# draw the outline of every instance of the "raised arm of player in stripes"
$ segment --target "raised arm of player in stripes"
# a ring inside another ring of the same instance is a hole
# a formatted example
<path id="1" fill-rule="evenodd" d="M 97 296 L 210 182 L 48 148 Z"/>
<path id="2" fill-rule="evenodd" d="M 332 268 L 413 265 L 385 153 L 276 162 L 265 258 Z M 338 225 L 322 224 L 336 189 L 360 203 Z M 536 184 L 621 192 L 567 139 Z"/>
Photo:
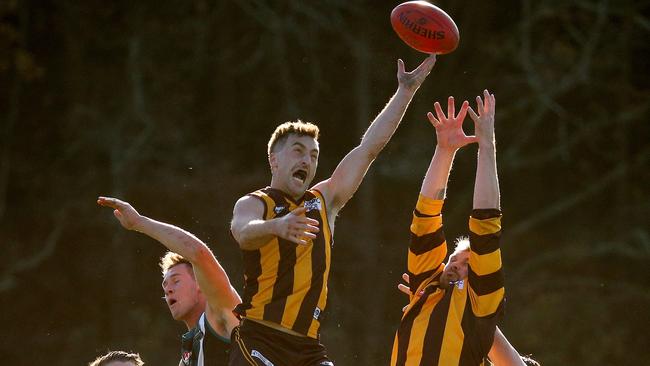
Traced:
<path id="1" fill-rule="evenodd" d="M 483 94 L 483 100 L 477 96 L 477 112 L 470 108 L 469 113 L 475 124 L 476 137 L 479 145 L 472 214 L 469 221 L 470 235 L 470 248 L 468 280 L 469 284 L 469 294 L 474 314 L 480 318 L 492 316 L 500 309 L 504 296 L 504 282 L 501 267 L 501 255 L 499 244 L 501 229 L 500 195 L 496 163 L 496 149 L 494 128 L 495 100 L 494 95 L 485 90 Z"/>
<path id="2" fill-rule="evenodd" d="M 431 278 L 434 273 L 442 271 L 442 264 L 447 252 L 447 247 L 442 226 L 442 218 L 441 211 L 446 194 L 447 184 L 453 161 L 457 150 L 477 140 L 474 136 L 467 136 L 461 128 L 469 106 L 468 101 L 463 103 L 458 114 L 455 114 L 454 97 L 448 97 L 447 117 L 438 102 L 434 103 L 437 119 L 430 111 L 427 116 L 436 131 L 437 145 L 431 162 L 424 178 L 414 213 L 411 228 L 411 241 L 408 256 L 408 268 L 412 293 L 417 294 L 418 289 L 425 279 Z"/>

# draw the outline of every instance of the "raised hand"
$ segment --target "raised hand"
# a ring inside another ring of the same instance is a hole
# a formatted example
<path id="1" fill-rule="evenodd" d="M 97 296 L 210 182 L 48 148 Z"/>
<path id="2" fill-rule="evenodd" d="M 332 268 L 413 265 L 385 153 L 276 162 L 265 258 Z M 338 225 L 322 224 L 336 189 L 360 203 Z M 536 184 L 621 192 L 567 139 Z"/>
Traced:
<path id="1" fill-rule="evenodd" d="M 319 232 L 318 221 L 305 216 L 306 211 L 306 207 L 299 207 L 292 211 L 288 214 L 278 219 L 277 235 L 280 237 L 300 245 L 306 245 L 311 243 L 311 239 L 317 238 L 315 234 Z"/>
<path id="2" fill-rule="evenodd" d="M 466 145 L 477 141 L 476 136 L 467 136 L 463 130 L 462 125 L 470 104 L 464 100 L 458 115 L 455 115 L 455 103 L 454 99 L 451 95 L 448 99 L 447 117 L 443 112 L 440 103 L 436 102 L 434 106 L 437 118 L 429 111 L 427 117 L 436 130 L 437 142 L 438 147 L 452 150 L 456 150 Z"/>
<path id="3" fill-rule="evenodd" d="M 125 229 L 132 230 L 137 230 L 138 225 L 141 221 L 143 217 L 127 202 L 115 198 L 107 197 L 103 197 L 98 197 L 97 203 L 102 206 L 109 207 L 114 209 L 113 213 L 120 223 Z"/>
<path id="4" fill-rule="evenodd" d="M 432 54 L 426 58 L 417 68 L 410 72 L 406 72 L 403 60 L 398 59 L 398 69 L 397 76 L 400 87 L 402 87 L 414 93 L 420 86 L 429 74 L 436 62 L 436 58 L 435 54 Z"/>
<path id="5" fill-rule="evenodd" d="M 484 146 L 494 146 L 495 142 L 494 122 L 495 110 L 495 98 L 494 94 L 490 94 L 486 88 L 483 93 L 483 101 L 480 96 L 476 97 L 478 115 L 470 106 L 468 111 L 471 119 L 474 121 L 475 127 L 475 132 L 479 147 Z"/>

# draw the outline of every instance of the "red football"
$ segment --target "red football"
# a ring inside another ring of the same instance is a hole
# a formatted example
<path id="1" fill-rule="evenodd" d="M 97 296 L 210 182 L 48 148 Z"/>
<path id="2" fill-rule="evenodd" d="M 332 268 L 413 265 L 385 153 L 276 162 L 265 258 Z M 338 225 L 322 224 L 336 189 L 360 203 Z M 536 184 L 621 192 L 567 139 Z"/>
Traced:
<path id="1" fill-rule="evenodd" d="M 446 12 L 432 4 L 425 1 L 409 1 L 401 4 L 394 8 L 391 14 L 391 25 L 400 38 L 409 46 L 419 51 L 430 54 L 444 54 L 452 52 L 458 46 L 459 38 L 459 32 L 457 27 L 453 20 Z"/>

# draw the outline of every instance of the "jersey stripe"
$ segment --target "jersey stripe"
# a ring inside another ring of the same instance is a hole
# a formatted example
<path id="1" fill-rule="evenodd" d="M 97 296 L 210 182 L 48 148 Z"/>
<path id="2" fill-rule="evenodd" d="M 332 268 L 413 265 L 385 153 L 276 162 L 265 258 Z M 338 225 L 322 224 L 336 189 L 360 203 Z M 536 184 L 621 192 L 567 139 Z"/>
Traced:
<path id="1" fill-rule="evenodd" d="M 257 256 L 244 254 L 248 259 L 245 263 L 245 272 L 257 276 L 257 283 L 247 280 L 244 292 L 244 303 L 236 308 L 237 312 L 241 313 L 240 308 L 245 310 L 245 316 L 254 319 L 269 321 L 313 338 L 317 338 L 323 312 L 325 308 L 327 295 L 327 279 L 329 270 L 331 235 L 327 221 L 327 214 L 322 195 L 316 191 L 307 191 L 301 200 L 296 202 L 280 191 L 269 187 L 252 193 L 265 202 L 266 220 L 284 216 L 300 206 L 308 206 L 307 216 L 319 221 L 320 230 L 316 238 L 306 245 L 300 245 L 284 239 L 276 237 L 256 251 Z"/>

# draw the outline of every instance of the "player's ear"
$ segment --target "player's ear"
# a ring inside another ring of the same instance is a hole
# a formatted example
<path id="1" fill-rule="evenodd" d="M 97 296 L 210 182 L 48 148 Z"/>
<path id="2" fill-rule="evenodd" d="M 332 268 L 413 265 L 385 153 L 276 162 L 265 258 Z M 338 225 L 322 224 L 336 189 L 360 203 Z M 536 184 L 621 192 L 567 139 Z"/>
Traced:
<path id="1" fill-rule="evenodd" d="M 269 158 L 268 158 L 270 169 L 271 167 L 271 172 L 274 173 L 277 168 L 277 158 L 275 154 L 273 152 L 269 154 Z"/>

